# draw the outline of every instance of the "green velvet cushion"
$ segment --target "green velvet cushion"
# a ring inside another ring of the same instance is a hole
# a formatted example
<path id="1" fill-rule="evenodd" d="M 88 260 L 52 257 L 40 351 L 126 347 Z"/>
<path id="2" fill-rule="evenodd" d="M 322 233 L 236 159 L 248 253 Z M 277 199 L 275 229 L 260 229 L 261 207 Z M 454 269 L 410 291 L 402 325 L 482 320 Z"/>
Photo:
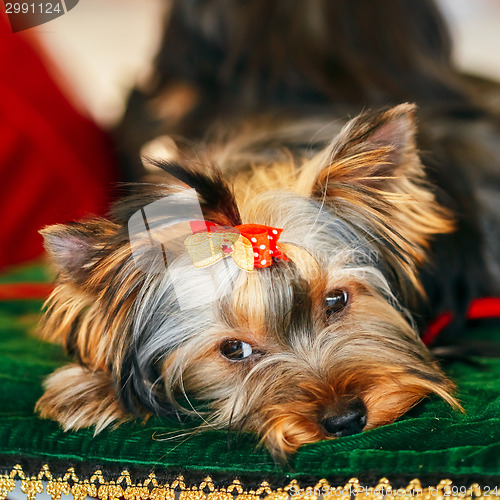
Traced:
<path id="1" fill-rule="evenodd" d="M 225 431 L 211 431 L 170 439 L 176 433 L 185 434 L 186 428 L 177 422 L 166 419 L 153 418 L 146 422 L 132 422 L 94 436 L 92 428 L 65 434 L 54 421 L 41 420 L 34 412 L 34 405 L 42 393 L 42 380 L 55 369 L 65 363 L 66 357 L 61 348 L 38 340 L 32 333 L 38 317 L 41 301 L 33 300 L 0 301 L 0 470 L 0 474 L 11 471 L 18 462 L 33 475 L 44 463 L 63 470 L 73 466 L 77 471 L 101 469 L 110 471 L 135 470 L 144 476 L 151 471 L 169 478 L 181 473 L 186 477 L 242 478 L 255 484 L 263 480 L 282 485 L 294 478 L 310 483 L 322 477 L 340 481 L 352 477 L 379 478 L 386 477 L 393 481 L 417 478 L 482 478 L 490 482 L 491 477 L 500 476 L 500 359 L 476 359 L 477 363 L 453 363 L 447 371 L 459 388 L 458 396 L 467 414 L 455 412 L 439 399 L 433 397 L 423 402 L 394 424 L 353 436 L 302 446 L 286 466 L 276 464 L 265 449 L 257 448 L 258 440 L 251 434 L 229 436 Z M 17 274 L 2 278 L 3 282 L 47 279 L 42 268 L 32 267 Z M 500 332 L 481 330 L 472 334 L 491 337 Z"/>

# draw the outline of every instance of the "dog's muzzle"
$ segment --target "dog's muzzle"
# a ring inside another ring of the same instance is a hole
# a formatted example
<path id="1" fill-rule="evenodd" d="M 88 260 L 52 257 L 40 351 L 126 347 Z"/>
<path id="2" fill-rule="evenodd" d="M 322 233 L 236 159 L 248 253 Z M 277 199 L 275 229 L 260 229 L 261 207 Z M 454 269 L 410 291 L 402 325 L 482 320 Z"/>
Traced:
<path id="1" fill-rule="evenodd" d="M 321 425 L 328 435 L 335 437 L 340 437 L 353 435 L 359 433 L 363 430 L 367 423 L 366 408 L 363 402 L 360 398 L 340 400 L 332 415 L 325 418 L 321 421 Z"/>

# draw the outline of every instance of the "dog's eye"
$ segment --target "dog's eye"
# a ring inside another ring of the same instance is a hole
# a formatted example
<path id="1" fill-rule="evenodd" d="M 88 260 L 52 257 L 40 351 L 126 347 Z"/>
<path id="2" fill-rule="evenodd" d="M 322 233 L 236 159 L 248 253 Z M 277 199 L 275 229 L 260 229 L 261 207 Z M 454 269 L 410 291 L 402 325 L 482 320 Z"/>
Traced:
<path id="1" fill-rule="evenodd" d="M 325 298 L 326 314 L 329 318 L 341 311 L 348 303 L 348 295 L 346 291 L 340 290 L 335 290 L 329 294 Z"/>
<path id="2" fill-rule="evenodd" d="M 223 356 L 232 361 L 238 361 L 249 357 L 253 352 L 252 348 L 249 344 L 239 340 L 225 340 L 220 346 L 220 351 Z"/>

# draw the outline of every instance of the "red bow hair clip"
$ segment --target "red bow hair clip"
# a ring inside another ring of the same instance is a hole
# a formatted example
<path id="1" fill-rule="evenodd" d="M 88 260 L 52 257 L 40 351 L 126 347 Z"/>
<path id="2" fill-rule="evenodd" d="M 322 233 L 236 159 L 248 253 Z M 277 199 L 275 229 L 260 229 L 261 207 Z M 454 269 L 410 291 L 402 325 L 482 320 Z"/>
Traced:
<path id="1" fill-rule="evenodd" d="M 191 221 L 190 224 L 193 235 L 186 239 L 185 244 L 191 259 L 196 267 L 207 267 L 230 255 L 241 269 L 251 272 L 255 268 L 265 268 L 271 266 L 274 259 L 288 260 L 281 250 L 278 241 L 283 229 L 257 224 L 248 224 L 240 225 L 230 228 L 218 225 L 212 222 L 202 221 Z"/>

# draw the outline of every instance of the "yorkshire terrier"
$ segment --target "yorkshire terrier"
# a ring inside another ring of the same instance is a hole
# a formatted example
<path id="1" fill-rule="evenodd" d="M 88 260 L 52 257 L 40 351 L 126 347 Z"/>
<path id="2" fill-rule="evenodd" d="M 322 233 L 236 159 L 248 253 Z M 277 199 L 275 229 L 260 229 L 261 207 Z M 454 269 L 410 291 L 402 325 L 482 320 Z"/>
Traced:
<path id="1" fill-rule="evenodd" d="M 179 140 L 169 160 L 150 158 L 146 163 L 165 170 L 163 179 L 136 185 L 131 194 L 115 205 L 108 220 L 97 218 L 43 229 L 46 247 L 59 273 L 57 286 L 49 300 L 41 327 L 44 337 L 61 342 L 77 361 L 51 374 L 37 407 L 43 417 L 55 419 L 67 430 L 94 425 L 96 431 L 135 415 L 202 412 L 207 426 L 256 432 L 276 458 L 283 458 L 305 443 L 350 435 L 393 422 L 424 398 L 434 393 L 459 410 L 451 383 L 420 338 L 424 323 L 450 306 L 458 313 L 473 296 L 496 294 L 499 242 L 491 179 L 498 181 L 497 159 L 485 134 L 498 134 L 487 113 L 472 104 L 443 55 L 446 51 L 438 14 L 430 0 L 411 5 L 404 1 L 364 2 L 358 9 L 392 8 L 395 12 L 394 31 L 380 28 L 381 64 L 396 66 L 364 79 L 361 66 L 347 61 L 350 46 L 364 47 L 360 19 L 373 19 L 352 10 L 350 0 L 298 1 L 194 1 L 174 3 L 163 51 L 158 60 L 157 88 L 143 95 L 143 113 L 156 107 L 169 110 L 157 120 L 170 134 L 179 131 L 191 139 Z M 364 111 L 342 124 L 340 118 L 357 106 L 402 98 L 415 98 L 422 107 L 417 141 L 417 106 L 405 103 L 375 111 Z M 360 30 L 355 44 L 349 37 L 357 32 L 333 29 L 341 20 Z M 384 44 L 392 34 L 407 37 L 407 45 Z M 200 140 L 198 127 L 216 131 Z M 428 162 L 422 163 L 418 147 L 427 149 Z M 420 30 L 435 35 L 431 43 L 416 32 Z M 449 331 L 458 332 L 459 318 Z M 202 59 L 197 50 L 216 60 Z"/>

